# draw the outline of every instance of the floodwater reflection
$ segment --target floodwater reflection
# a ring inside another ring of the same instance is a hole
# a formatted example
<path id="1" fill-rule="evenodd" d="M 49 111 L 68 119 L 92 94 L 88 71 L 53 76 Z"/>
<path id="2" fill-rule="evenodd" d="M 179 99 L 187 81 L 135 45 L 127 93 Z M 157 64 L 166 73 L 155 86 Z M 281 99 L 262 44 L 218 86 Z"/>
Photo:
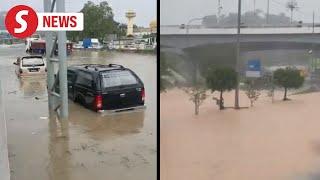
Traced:
<path id="1" fill-rule="evenodd" d="M 7 116 L 9 150 L 10 156 L 11 180 L 86 180 L 91 179 L 97 180 L 114 179 L 149 180 L 156 179 L 156 116 L 156 61 L 156 55 L 150 55 L 101 51 L 97 52 L 87 51 L 74 52 L 67 60 L 68 65 L 75 64 L 93 63 L 106 64 L 112 63 L 121 64 L 131 69 L 139 75 L 145 84 L 147 109 L 143 111 L 135 111 L 115 114 L 110 116 L 93 112 L 69 100 L 69 118 L 66 125 L 56 119 L 48 119 L 49 114 L 48 110 L 46 78 L 29 77 L 19 79 L 15 73 L 15 68 L 12 64 L 16 57 L 25 55 L 24 48 L 6 49 L 0 47 L 0 63 L 2 82 L 5 87 L 6 116 Z"/>
<path id="2" fill-rule="evenodd" d="M 21 92 L 24 97 L 44 96 L 46 96 L 46 78 L 44 77 L 25 77 L 19 79 L 19 87 Z"/>
<path id="3" fill-rule="evenodd" d="M 108 115 L 103 114 L 94 112 L 74 103 L 70 103 L 69 110 L 69 121 L 74 125 L 80 126 L 80 128 L 84 130 L 88 135 L 93 136 L 93 138 L 105 138 L 117 136 L 121 136 L 131 134 L 139 133 L 142 128 L 143 128 L 145 116 L 145 110 L 138 110 L 121 112 L 115 113 Z"/>
<path id="4" fill-rule="evenodd" d="M 49 178 L 51 180 L 55 180 L 59 179 L 68 180 L 70 179 L 69 174 L 69 168 L 71 164 L 70 162 L 71 160 L 71 153 L 69 149 L 69 128 L 68 121 L 63 119 L 59 120 L 59 119 L 55 117 L 51 117 L 48 122 L 49 126 L 49 141 L 48 148 L 49 160 L 47 169 Z"/>

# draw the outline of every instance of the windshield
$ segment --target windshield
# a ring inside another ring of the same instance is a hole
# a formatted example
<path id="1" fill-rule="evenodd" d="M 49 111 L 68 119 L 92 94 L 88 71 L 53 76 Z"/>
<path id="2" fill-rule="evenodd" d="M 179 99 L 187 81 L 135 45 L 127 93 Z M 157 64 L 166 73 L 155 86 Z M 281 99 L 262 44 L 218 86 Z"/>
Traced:
<path id="1" fill-rule="evenodd" d="M 25 58 L 27 59 L 22 59 L 22 66 L 26 67 L 31 66 L 44 66 L 44 62 L 42 58 Z"/>
<path id="2" fill-rule="evenodd" d="M 102 87 L 105 88 L 116 87 L 129 85 L 133 85 L 138 84 L 138 80 L 136 78 L 130 71 L 126 70 L 114 70 L 110 71 L 106 71 L 101 74 L 102 78 Z"/>

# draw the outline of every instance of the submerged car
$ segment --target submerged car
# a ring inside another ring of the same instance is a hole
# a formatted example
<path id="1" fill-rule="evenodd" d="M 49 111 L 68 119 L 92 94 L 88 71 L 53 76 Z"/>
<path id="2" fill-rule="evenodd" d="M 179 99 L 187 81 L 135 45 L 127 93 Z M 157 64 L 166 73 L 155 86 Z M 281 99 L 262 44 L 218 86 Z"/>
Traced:
<path id="1" fill-rule="evenodd" d="M 45 75 L 47 70 L 45 61 L 42 56 L 26 56 L 22 57 L 18 57 L 16 61 L 12 64 L 16 65 L 15 71 L 18 76 L 38 75 Z"/>
<path id="2" fill-rule="evenodd" d="M 105 65 L 95 64 L 85 64 L 81 65 L 76 65 L 68 67 L 67 73 L 68 85 L 68 97 L 72 100 L 90 109 L 98 112 L 109 111 L 120 111 L 127 110 L 144 108 L 145 96 L 145 92 L 144 85 L 140 78 L 131 70 L 120 65 L 114 64 Z M 59 92 L 59 86 L 56 87 L 56 92 Z"/>

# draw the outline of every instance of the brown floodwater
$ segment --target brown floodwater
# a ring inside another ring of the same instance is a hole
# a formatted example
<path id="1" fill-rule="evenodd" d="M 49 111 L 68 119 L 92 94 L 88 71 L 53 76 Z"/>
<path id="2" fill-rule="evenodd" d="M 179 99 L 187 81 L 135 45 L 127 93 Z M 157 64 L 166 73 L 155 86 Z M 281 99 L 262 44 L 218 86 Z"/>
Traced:
<path id="1" fill-rule="evenodd" d="M 161 95 L 160 107 L 161 111 L 160 129 L 161 133 L 160 140 L 160 158 L 161 180 L 175 180 L 179 179 L 188 180 L 271 180 L 320 180 L 320 110 L 320 93 L 314 93 L 288 96 L 293 100 L 285 102 L 281 101 L 283 93 L 277 92 L 273 104 L 270 98 L 264 93 L 256 103 L 254 107 L 239 110 L 229 109 L 220 112 L 212 99 L 212 95 L 206 100 L 200 108 L 200 116 L 193 115 L 193 104 L 188 100 L 188 96 L 182 90 L 174 89 L 162 94 Z M 234 98 L 234 92 L 229 92 L 224 95 L 226 106 L 233 106 Z M 249 102 L 243 92 L 241 92 L 240 104 L 244 107 L 249 106 Z"/>
<path id="2" fill-rule="evenodd" d="M 146 94 L 146 109 L 137 111 L 118 113 L 105 115 L 93 112 L 69 101 L 69 120 L 59 120 L 53 116 L 49 119 L 46 85 L 46 77 L 36 77 L 20 79 L 15 76 L 13 62 L 17 56 L 24 55 L 24 46 L 18 46 L 13 48 L 7 47 L 0 47 L 0 70 L 1 80 L 5 90 L 5 107 L 7 123 L 9 156 L 12 180 L 96 180 L 110 179 L 115 180 L 149 180 L 156 179 L 156 151 L 156 105 L 156 56 L 149 54 L 124 53 L 101 51 L 97 52 L 91 51 L 75 51 L 72 56 L 68 57 L 68 64 L 89 63 L 99 63 L 103 64 L 118 63 L 130 68 L 135 71 L 145 84 Z"/>

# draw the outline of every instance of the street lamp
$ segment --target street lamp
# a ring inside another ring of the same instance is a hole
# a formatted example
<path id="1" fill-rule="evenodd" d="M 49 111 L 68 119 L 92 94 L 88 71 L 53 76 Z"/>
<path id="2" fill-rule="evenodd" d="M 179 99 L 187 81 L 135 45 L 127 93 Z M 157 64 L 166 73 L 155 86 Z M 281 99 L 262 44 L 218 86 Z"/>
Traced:
<path id="1" fill-rule="evenodd" d="M 235 67 L 237 74 L 237 78 L 235 92 L 235 109 L 239 109 L 239 80 L 240 74 L 238 65 L 240 58 L 240 34 L 241 18 L 241 0 L 238 0 L 238 14 L 237 31 L 237 44 L 236 63 L 236 67 Z"/>
<path id="2" fill-rule="evenodd" d="M 190 19 L 187 24 L 186 28 L 187 40 L 188 46 L 189 44 L 189 40 L 190 42 L 189 37 L 189 28 L 191 23 L 195 21 L 203 20 L 203 18 L 192 18 L 194 19 Z M 200 63 L 196 62 L 194 68 L 195 68 L 194 73 L 194 82 L 196 86 L 197 81 L 198 77 L 197 79 L 198 69 L 199 64 Z"/>

